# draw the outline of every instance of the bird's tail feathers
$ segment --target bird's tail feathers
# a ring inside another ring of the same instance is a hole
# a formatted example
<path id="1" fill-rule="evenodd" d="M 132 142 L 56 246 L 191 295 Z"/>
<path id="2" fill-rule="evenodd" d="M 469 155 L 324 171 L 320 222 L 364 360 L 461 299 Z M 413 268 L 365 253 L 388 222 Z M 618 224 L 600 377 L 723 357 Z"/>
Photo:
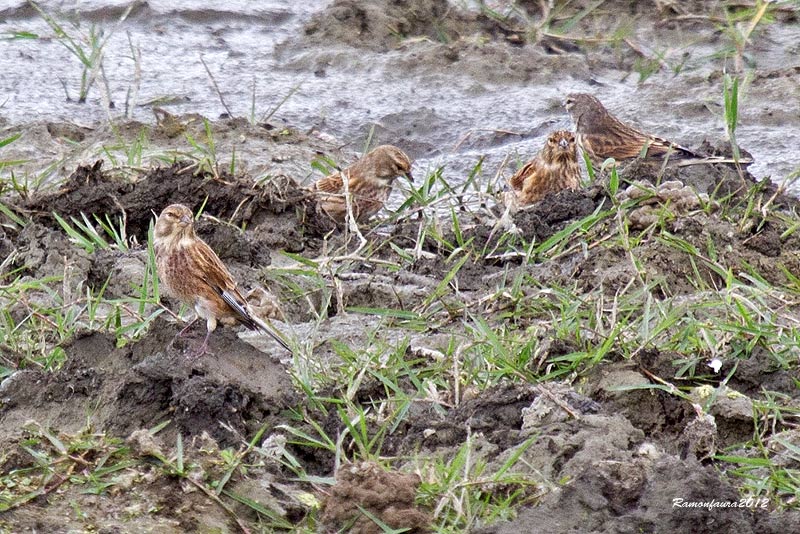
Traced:
<path id="1" fill-rule="evenodd" d="M 254 321 L 254 317 L 246 303 L 244 303 L 235 295 L 225 290 L 219 288 L 215 288 L 218 294 L 228 306 L 237 313 L 240 322 L 248 328 L 252 330 L 258 329 L 259 325 Z"/>
<path id="2" fill-rule="evenodd" d="M 293 352 L 289 345 L 283 338 L 283 336 L 277 328 L 273 326 L 269 320 L 263 320 L 255 315 L 250 313 L 250 317 L 255 324 L 257 329 L 265 332 L 283 348 L 292 355 Z"/>
<path id="3" fill-rule="evenodd" d="M 261 319 L 251 310 L 249 305 L 240 301 L 237 297 L 228 291 L 223 290 L 219 292 L 220 297 L 236 312 L 239 317 L 240 322 L 249 329 L 254 330 L 262 330 L 272 337 L 278 344 L 290 353 L 294 353 L 288 344 L 279 333 L 279 331 L 268 322 Z"/>
<path id="4" fill-rule="evenodd" d="M 700 153 L 685 147 L 660 138 L 654 137 L 655 142 L 651 143 L 646 143 L 643 149 L 643 154 L 652 146 L 657 146 L 659 150 L 665 151 L 663 157 L 666 158 L 672 158 L 678 162 L 676 166 L 685 166 L 703 164 L 740 164 L 747 165 L 753 162 L 752 158 L 744 157 L 737 158 L 732 158 L 720 156 L 712 156 Z"/>
<path id="5" fill-rule="evenodd" d="M 736 164 L 747 165 L 753 163 L 753 158 L 729 158 L 718 156 L 702 156 L 697 158 L 681 160 L 677 165 L 682 167 L 685 166 L 703 164 Z"/>

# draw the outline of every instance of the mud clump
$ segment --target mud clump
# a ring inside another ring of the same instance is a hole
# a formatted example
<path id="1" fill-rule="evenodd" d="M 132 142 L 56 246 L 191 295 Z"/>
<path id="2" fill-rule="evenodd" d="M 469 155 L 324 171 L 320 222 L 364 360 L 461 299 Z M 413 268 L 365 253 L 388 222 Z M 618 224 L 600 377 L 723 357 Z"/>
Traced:
<path id="1" fill-rule="evenodd" d="M 436 39 L 443 34 L 451 39 L 457 36 L 454 24 L 461 17 L 451 7 L 447 0 L 386 0 L 365 2 L 361 0 L 337 0 L 328 9 L 316 16 L 305 26 L 305 34 L 315 41 L 324 43 L 339 42 L 355 47 L 377 50 L 385 50 L 391 48 L 397 44 L 399 36 L 409 37 L 426 36 Z"/>
<path id="2" fill-rule="evenodd" d="M 696 210 L 709 203 L 709 196 L 705 193 L 698 193 L 696 189 L 677 180 L 663 182 L 656 187 L 645 181 L 637 181 L 616 195 L 619 203 L 628 200 L 639 200 L 637 206 L 628 216 L 632 228 L 641 230 L 666 219 L 674 219 L 677 214 L 684 214 L 691 211 Z"/>
<path id="3" fill-rule="evenodd" d="M 421 479 L 415 474 L 405 474 L 392 471 L 386 471 L 374 463 L 365 462 L 343 466 L 336 475 L 336 482 L 323 502 L 321 518 L 324 526 L 322 532 L 327 533 L 339 532 L 346 527 L 348 532 L 355 534 L 380 534 L 385 531 L 372 519 L 365 514 L 362 509 L 369 513 L 393 529 L 401 529 L 405 532 L 420 534 L 430 532 L 429 526 L 432 518 L 415 506 L 415 496 Z"/>
<path id="4" fill-rule="evenodd" d="M 692 455 L 666 453 L 643 432 L 632 425 L 625 415 L 583 414 L 580 419 L 539 425 L 527 431 L 537 438 L 523 454 L 524 460 L 539 474 L 549 480 L 567 480 L 571 481 L 546 494 L 534 507 L 522 509 L 516 520 L 473 529 L 474 534 L 514 534 L 533 531 L 545 533 L 580 532 L 694 532 L 709 533 L 722 531 L 751 532 L 770 532 L 793 531 L 800 519 L 800 514 L 770 515 L 768 510 L 719 506 L 720 501 L 740 503 L 740 494 L 714 467 L 702 464 Z M 697 428 L 690 424 L 682 437 L 691 441 L 690 446 L 707 445 L 708 434 L 687 436 Z M 676 501 L 708 503 L 713 500 L 719 504 L 704 507 L 684 508 L 675 505 Z M 495 461 L 501 464 L 507 456 L 515 453 L 514 448 L 500 452 Z M 599 399 L 607 412 L 615 410 L 606 401 Z M 709 451 L 697 450 L 700 455 Z"/>
<path id="5" fill-rule="evenodd" d="M 524 238 L 542 240 L 549 238 L 566 225 L 567 221 L 583 218 L 593 213 L 599 203 L 603 203 L 603 197 L 600 188 L 591 188 L 577 191 L 567 190 L 545 196 L 541 201 L 520 210 L 513 217 L 514 223 Z"/>
<path id="6" fill-rule="evenodd" d="M 683 501 L 710 501 L 710 496 L 719 501 L 739 502 L 739 494 L 733 487 L 720 479 L 713 469 L 694 462 L 684 462 L 672 457 L 663 457 L 650 465 L 647 460 L 619 463 L 609 462 L 586 471 L 562 489 L 547 495 L 539 506 L 523 510 L 515 521 L 475 530 L 474 534 L 513 534 L 530 531 L 530 525 L 536 525 L 536 531 L 544 534 L 570 532 L 693 532 L 702 533 L 731 532 L 779 532 L 776 525 L 767 530 L 761 530 L 768 518 L 766 513 L 754 514 L 744 508 L 673 508 L 676 497 Z M 791 530 L 796 521 L 787 517 L 780 527 Z"/>
<path id="7" fill-rule="evenodd" d="M 691 188 L 701 195 L 709 195 L 720 198 L 726 195 L 744 196 L 750 187 L 759 182 L 747 169 L 748 163 L 743 163 L 738 166 L 732 163 L 701 163 L 685 165 L 678 159 L 668 161 L 666 166 L 660 161 L 637 159 L 619 166 L 620 179 L 629 184 L 645 182 L 660 186 L 666 183 L 673 182 L 679 183 Z M 731 144 L 722 140 L 713 143 L 706 138 L 698 147 L 693 149 L 697 154 L 733 160 L 734 156 Z M 774 194 L 778 188 L 767 180 L 764 184 L 764 195 Z M 739 157 L 741 161 L 752 162 L 752 157 L 746 150 L 739 148 Z M 781 195 L 781 201 L 785 202 L 787 198 Z"/>
<path id="8" fill-rule="evenodd" d="M 92 257 L 91 267 L 87 273 L 86 283 L 89 287 L 99 289 L 105 287 L 104 296 L 108 298 L 124 298 L 136 293 L 138 288 L 142 287 L 145 282 L 146 265 L 148 260 L 146 250 L 141 250 L 124 252 L 111 249 L 96 250 Z"/>
<path id="9" fill-rule="evenodd" d="M 270 246 L 257 236 L 247 232 L 241 232 L 238 228 L 228 225 L 203 219 L 197 222 L 196 229 L 197 235 L 209 245 L 225 263 L 233 262 L 252 267 L 259 267 L 271 264 Z"/>
<path id="10" fill-rule="evenodd" d="M 179 162 L 167 167 L 157 167 L 135 181 L 115 177 L 102 171 L 102 160 L 90 166 L 79 166 L 57 192 L 34 197 L 25 203 L 24 208 L 39 214 L 42 221 L 55 228 L 57 223 L 49 214 L 55 212 L 64 218 L 75 217 L 80 220 L 81 214 L 106 214 L 114 222 L 118 216 L 125 221 L 128 234 L 136 237 L 139 242 L 145 242 L 152 217 L 169 204 L 180 202 L 195 210 L 205 203 L 205 210 L 234 224 L 248 223 L 254 226 L 267 223 L 275 227 L 297 226 L 293 207 L 305 196 L 293 180 L 284 176 L 277 176 L 258 187 L 248 177 L 233 177 L 224 172 L 217 176 L 198 171 L 195 163 Z M 285 237 L 288 249 L 297 241 L 290 230 Z M 282 225 L 277 221 L 281 218 L 285 219 Z"/>
<path id="11" fill-rule="evenodd" d="M 486 441 L 502 449 L 509 449 L 524 440 L 521 431 L 523 424 L 523 409 L 531 405 L 537 394 L 537 389 L 530 385 L 503 384 L 484 391 L 474 398 L 464 401 L 457 407 L 445 413 L 425 403 L 415 403 L 409 411 L 408 421 L 403 424 L 400 431 L 387 438 L 386 447 L 398 455 L 417 450 L 421 447 L 434 450 L 438 448 L 457 446 L 461 444 L 467 439 L 468 431 L 483 433 Z"/>
<path id="12" fill-rule="evenodd" d="M 290 59 L 290 66 L 304 70 L 313 69 L 317 76 L 325 76 L 328 68 L 338 65 L 347 66 L 352 63 L 337 52 L 331 52 L 331 44 L 340 44 L 355 50 L 368 50 L 380 53 L 399 51 L 389 59 L 395 69 L 404 72 L 416 72 L 423 76 L 437 76 L 443 72 L 466 73 L 478 81 L 493 83 L 498 79 L 515 82 L 557 80 L 567 64 L 572 71 L 586 71 L 586 63 L 573 41 L 531 31 L 530 22 L 523 17 L 501 19 L 482 12 L 462 9 L 445 0 L 338 0 L 314 17 L 305 27 L 304 35 L 296 42 L 290 41 L 279 46 Z M 295 54 L 298 48 L 309 53 Z"/>
<path id="13" fill-rule="evenodd" d="M 17 252 L 14 262 L 17 267 L 22 267 L 25 273 L 39 277 L 54 277 L 63 276 L 64 286 L 69 291 L 78 291 L 92 264 L 92 258 L 85 250 L 75 247 L 63 233 L 53 231 L 43 224 L 34 223 L 27 225 L 16 238 Z"/>

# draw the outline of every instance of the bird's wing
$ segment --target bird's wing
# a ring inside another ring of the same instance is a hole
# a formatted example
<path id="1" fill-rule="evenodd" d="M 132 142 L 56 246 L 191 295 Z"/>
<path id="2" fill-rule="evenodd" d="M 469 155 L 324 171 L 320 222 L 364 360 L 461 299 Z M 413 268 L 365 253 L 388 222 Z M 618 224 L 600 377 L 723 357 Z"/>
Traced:
<path id="1" fill-rule="evenodd" d="M 601 134 L 590 134 L 581 136 L 581 145 L 585 151 L 601 160 L 611 157 L 618 160 L 632 159 L 638 157 L 643 149 L 644 138 L 641 139 L 641 143 L 635 142 L 631 139 L 624 139 L 618 136 Z"/>
<path id="2" fill-rule="evenodd" d="M 581 136 L 581 143 L 584 148 L 597 159 L 603 159 L 611 157 L 617 160 L 634 159 L 643 155 L 649 158 L 662 158 L 666 157 L 678 159 L 703 157 L 687 148 L 662 138 L 647 134 L 617 120 L 613 120 L 597 132 L 589 133 Z"/>
<path id="3" fill-rule="evenodd" d="M 213 250 L 202 240 L 198 240 L 196 252 L 194 259 L 200 272 L 203 273 L 203 279 L 210 287 L 237 315 L 241 323 L 251 330 L 261 330 L 267 333 L 282 347 L 291 353 L 291 349 L 286 342 L 269 323 L 262 320 L 250 311 L 247 301 L 238 289 L 237 285 L 231 274 Z"/>
<path id="4" fill-rule="evenodd" d="M 231 274 L 214 251 L 202 240 L 197 239 L 192 249 L 190 249 L 191 257 L 199 271 L 196 272 L 202 273 L 203 278 L 210 286 L 224 290 L 239 292 L 236 289 L 236 283 Z"/>
<path id="5" fill-rule="evenodd" d="M 701 158 L 706 157 L 687 148 L 659 137 L 653 136 L 648 136 L 645 142 L 647 143 L 647 157 L 666 157 L 682 159 L 683 158 Z"/>
<path id="6" fill-rule="evenodd" d="M 335 173 L 316 181 L 314 186 L 315 190 L 327 193 L 341 193 L 343 189 L 343 179 L 341 173 Z"/>
<path id="7" fill-rule="evenodd" d="M 292 350 L 274 326 L 272 326 L 268 319 L 261 319 L 257 315 L 250 313 L 249 306 L 238 291 L 232 292 L 224 290 L 217 292 L 225 303 L 240 316 L 241 322 L 248 328 L 252 330 L 260 330 L 266 333 L 271 337 L 283 348 L 288 352 L 292 354 Z"/>
<path id="8" fill-rule="evenodd" d="M 536 160 L 534 159 L 527 163 L 522 167 L 510 178 L 508 182 L 514 191 L 518 192 L 522 190 L 524 183 L 526 177 L 533 171 L 536 164 Z"/>
<path id="9" fill-rule="evenodd" d="M 258 323 L 254 320 L 254 316 L 250 312 L 247 307 L 247 303 L 243 301 L 240 294 L 237 289 L 233 292 L 227 290 L 223 290 L 217 287 L 211 287 L 215 290 L 220 298 L 238 315 L 241 323 L 251 330 L 255 330 L 259 328 Z"/>
<path id="10" fill-rule="evenodd" d="M 236 283 L 231 274 L 213 250 L 203 241 L 198 239 L 193 247 L 191 257 L 199 274 L 201 272 L 201 278 L 239 317 L 242 323 L 249 328 L 253 329 L 257 328 L 248 310 L 246 301 L 239 291 Z"/>
<path id="11" fill-rule="evenodd" d="M 262 319 L 250 312 L 249 306 L 238 291 L 232 292 L 223 290 L 218 293 L 221 298 L 239 315 L 242 323 L 248 328 L 252 330 L 260 330 L 266 333 L 271 337 L 283 348 L 288 352 L 292 354 L 292 350 L 274 326 L 270 323 L 268 319 Z"/>

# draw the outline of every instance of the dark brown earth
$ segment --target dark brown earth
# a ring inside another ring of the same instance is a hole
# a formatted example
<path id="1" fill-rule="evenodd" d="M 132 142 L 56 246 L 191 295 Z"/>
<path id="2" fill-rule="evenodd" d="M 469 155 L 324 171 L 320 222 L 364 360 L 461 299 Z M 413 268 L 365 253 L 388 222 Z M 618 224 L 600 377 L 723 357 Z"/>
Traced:
<path id="1" fill-rule="evenodd" d="M 800 513 L 753 509 L 674 509 L 672 499 L 735 501 L 741 497 L 735 481 L 710 456 L 753 437 L 752 407 L 733 400 L 713 405 L 713 427 L 685 401 L 658 389 L 619 390 L 674 379 L 688 387 L 715 385 L 738 365 L 727 387 L 755 400 L 778 394 L 790 405 L 799 405 L 796 364 L 783 366 L 758 346 L 748 357 L 725 362 L 718 376 L 703 380 L 676 376 L 676 354 L 646 347 L 631 360 L 613 352 L 587 372 L 537 385 L 508 380 L 482 391 L 470 386 L 457 398 L 412 401 L 406 417 L 384 441 L 382 454 L 404 459 L 420 453 L 448 458 L 470 439 L 478 457 L 496 468 L 521 450 L 520 472 L 537 483 L 527 487 L 517 518 L 467 526 L 473 533 L 566 532 L 800 532 Z M 143 532 L 229 532 L 239 528 L 227 512 L 202 495 L 192 483 L 165 470 L 159 458 L 175 459 L 178 435 L 185 441 L 187 463 L 208 478 L 218 478 L 225 470 L 216 461 L 223 447 L 239 448 L 263 428 L 267 440 L 281 437 L 280 426 L 290 424 L 313 433 L 309 419 L 321 421 L 330 437 L 346 431 L 335 413 L 306 405 L 293 375 L 294 363 L 274 343 L 221 328 L 211 337 L 209 354 L 193 361 L 187 358 L 206 332 L 198 323 L 183 338 L 174 337 L 182 326 L 163 311 L 140 337 L 119 347 L 113 332 L 81 331 L 63 344 L 63 364 L 51 373 L 21 363 L 26 359 L 0 343 L 0 359 L 14 372 L 0 384 L 0 474 L 37 464 L 22 446 L 43 427 L 65 438 L 86 430 L 123 440 L 133 456 L 153 468 L 97 497 L 67 483 L 0 516 L 0 528 L 15 532 L 129 532 L 132 519 Z M 107 298 L 125 298 L 142 281 L 147 255 L 144 245 L 154 213 L 174 201 L 205 210 L 197 229 L 247 288 L 275 282 L 262 269 L 284 260 L 281 250 L 317 259 L 333 250 L 353 250 L 356 241 L 318 222 L 300 185 L 308 176 L 294 170 L 320 154 L 343 156 L 332 143 L 291 130 L 226 118 L 212 124 L 222 146 L 244 135 L 266 146 L 269 179 L 255 185 L 252 175 L 181 160 L 142 172 L 114 169 L 107 163 L 90 161 L 68 167 L 58 188 L 3 203 L 34 221 L 21 230 L 0 215 L 0 258 L 16 254 L 1 276 L 62 276 L 67 291 L 106 287 Z M 605 65 L 632 67 L 640 55 L 628 48 L 597 53 L 569 40 L 534 34 L 518 23 L 460 11 L 444 0 L 337 1 L 284 47 L 315 49 L 318 76 L 338 60 L 335 47 L 406 52 L 392 57 L 391 67 L 423 77 L 429 72 L 465 71 L 482 83 L 502 78 L 516 82 L 556 80 L 564 71 L 583 81 Z M 756 187 L 753 176 L 725 165 L 670 168 L 661 176 L 650 166 L 634 163 L 622 173 L 622 187 L 640 180 L 655 183 L 678 179 L 702 193 L 730 198 L 716 210 L 672 211 L 662 224 L 670 233 L 704 252 L 712 242 L 719 261 L 736 273 L 756 271 L 769 283 L 789 285 L 800 270 L 800 243 L 789 221 L 759 214 L 763 206 L 792 215 L 800 206 L 767 181 Z M 268 506 L 289 522 L 301 520 L 318 501 L 326 531 L 381 532 L 356 513 L 360 505 L 394 528 L 426 532 L 435 513 L 413 499 L 422 480 L 412 465 L 388 472 L 372 463 L 336 465 L 334 453 L 290 444 L 289 448 L 309 474 L 336 479 L 333 487 L 298 481 L 283 465 L 258 457 L 247 476 L 230 481 L 230 489 Z M 359 350 L 377 321 L 348 307 L 421 310 L 451 268 L 450 251 L 429 237 L 420 248 L 424 254 L 400 270 L 369 262 L 353 262 L 349 270 L 326 277 L 324 289 L 298 278 L 308 299 L 295 299 L 275 283 L 287 317 L 280 326 L 312 339 L 314 358 L 322 367 L 339 363 L 335 341 Z M 464 336 L 459 318 L 468 312 L 490 318 L 499 329 L 517 302 L 479 303 L 500 278 L 527 272 L 543 287 L 577 285 L 577 291 L 602 290 L 611 300 L 637 273 L 623 246 L 589 246 L 585 249 L 567 250 L 552 260 L 472 253 L 438 300 L 437 334 L 412 339 L 404 356 L 411 365 L 423 366 L 433 350 L 445 353 L 452 336 Z M 500 242 L 545 241 L 574 222 L 613 205 L 606 178 L 582 190 L 561 192 L 511 216 L 518 236 L 496 225 L 502 209 L 493 205 L 478 214 L 458 212 L 476 251 L 492 251 Z M 710 263 L 696 263 L 658 239 L 643 239 L 635 253 L 645 267 L 641 281 L 656 286 L 661 296 L 694 296 L 698 278 L 717 288 L 726 282 Z M 71 243 L 51 213 L 65 217 L 96 213 L 123 217 L 134 245 L 129 252 L 100 251 L 90 254 Z M 399 260 L 389 243 L 405 250 L 415 245 L 419 222 L 411 217 L 364 232 L 378 259 Z M 376 130 L 377 138 L 397 134 L 412 150 L 435 151 L 437 147 L 414 140 L 414 130 L 436 127 L 435 110 L 427 114 L 383 118 L 392 127 Z M 529 363 L 532 373 L 543 374 L 543 361 L 582 350 L 580 342 L 537 331 L 541 353 Z M 181 136 L 188 126 L 197 137 L 199 117 L 179 116 L 156 124 L 152 133 L 161 143 Z M 69 124 L 36 124 L 41 138 L 84 140 L 94 134 Z M 353 401 L 364 407 L 391 394 L 379 380 L 367 377 L 353 394 Z M 650 14 L 641 2 L 613 1 L 602 13 Z M 496 131 L 468 141 L 478 146 L 503 146 L 509 135 Z M 723 216 L 752 204 L 760 209 L 740 225 Z M 713 138 L 697 150 L 729 156 L 729 144 Z M 235 513 L 257 529 L 260 519 L 248 507 L 235 505 Z M 659 18 L 684 14 L 678 3 L 661 2 Z M 320 333 L 313 330 L 314 310 L 328 312 Z M 796 69 L 762 76 L 761 81 L 796 77 Z M 4 311 L 18 321 L 30 311 L 21 304 Z M 606 17 L 581 22 L 584 31 L 603 27 Z M 534 123 L 523 136 L 536 137 L 551 125 Z M 408 333 L 387 328 L 386 340 L 400 342 Z M 519 2 L 531 17 L 539 13 L 539 2 Z M 486 494 L 508 495 L 509 488 L 486 484 Z M 133 137 L 143 125 L 129 122 L 119 131 Z M 444 217 L 444 241 L 455 242 L 454 231 Z M 342 397 L 348 384 L 323 393 L 332 398 Z M 148 430 L 168 419 L 171 423 L 153 437 Z M 775 421 L 773 431 L 792 429 L 791 422 Z M 714 1 L 695 4 L 700 13 L 712 10 Z M 668 32 L 674 25 L 667 20 L 652 32 Z M 410 393 L 414 384 L 398 380 Z"/>
<path id="2" fill-rule="evenodd" d="M 520 532 L 520 525 L 537 524 L 537 532 L 592 531 L 676 531 L 715 532 L 735 527 L 740 532 L 784 532 L 796 529 L 797 513 L 774 516 L 762 511 L 724 510 L 673 513 L 670 502 L 675 496 L 737 500 L 737 490 L 708 464 L 708 447 L 724 447 L 746 440 L 753 421 L 735 411 L 716 413 L 716 428 L 698 438 L 697 417 L 688 404 L 661 391 L 615 392 L 614 386 L 648 383 L 648 373 L 671 377 L 673 356 L 648 349 L 636 363 L 611 359 L 586 377 L 581 396 L 568 386 L 554 389 L 509 383 L 478 393 L 449 410 L 427 403 L 413 404 L 404 423 L 386 440 L 384 453 L 400 456 L 423 450 L 433 454 L 460 446 L 470 434 L 479 436 L 481 454 L 501 459 L 536 435 L 522 457 L 548 480 L 570 480 L 566 485 L 546 494 L 534 507 L 520 511 L 519 523 L 475 528 L 475 532 Z M 205 332 L 199 323 L 183 338 L 174 338 L 179 326 L 160 315 L 142 338 L 117 349 L 112 334 L 83 332 L 64 345 L 65 364 L 54 374 L 22 369 L 1 384 L 3 449 L 14 451 L 27 420 L 66 432 L 78 432 L 91 412 L 93 428 L 124 438 L 167 419 L 174 421 L 157 442 L 171 444 L 179 433 L 189 440 L 202 437 L 219 447 L 233 446 L 262 427 L 273 428 L 285 420 L 285 411 L 301 402 L 276 345 L 257 350 L 225 328 L 212 335 L 208 356 L 193 361 L 186 358 Z M 142 270 L 142 251 L 88 254 L 70 245 L 46 209 L 74 216 L 100 205 L 127 217 L 130 232 L 143 243 L 152 213 L 149 207 L 178 199 L 196 206 L 208 197 L 205 212 L 248 225 L 244 234 L 213 220 L 202 220 L 199 230 L 236 273 L 251 273 L 245 283 L 258 281 L 252 269 L 269 263 L 273 250 L 291 245 L 298 251 L 321 250 L 321 236 L 305 226 L 306 200 L 290 178 L 254 188 L 242 177 L 195 176 L 184 163 L 152 170 L 133 184 L 115 180 L 96 165 L 77 168 L 61 191 L 29 199 L 19 210 L 34 214 L 36 222 L 17 234 L 6 232 L 6 239 L 20 252 L 16 265 L 35 275 L 56 274 L 66 256 L 73 269 L 72 280 L 96 286 L 105 281 L 104 272 L 120 276 Z M 792 243 L 771 237 L 784 230 L 774 224 L 743 232 L 712 214 L 699 213 L 670 222 L 672 232 L 700 247 L 711 235 L 729 263 L 757 265 L 765 276 L 783 283 L 785 274 L 775 263 L 792 266 L 797 260 Z M 524 268 L 536 271 L 542 284 L 576 278 L 585 288 L 601 287 L 614 294 L 616 270 L 631 268 L 623 256 L 610 247 L 581 259 L 569 258 L 522 267 L 513 261 L 474 261 L 459 272 L 454 282 L 464 294 L 477 295 L 494 274 Z M 341 279 L 343 306 L 386 306 L 412 308 L 426 300 L 426 291 L 450 269 L 436 246 L 430 247 L 433 258 L 419 261 L 409 273 L 388 273 L 379 267 Z M 341 473 L 323 508 L 323 519 L 332 525 L 345 525 L 358 501 L 396 527 L 425 528 L 427 512 L 413 508 L 412 500 L 400 505 L 398 494 L 352 497 L 368 491 Z M 601 187 L 549 196 L 515 218 L 524 236 L 541 240 L 611 202 Z M 683 263 L 674 250 L 648 241 L 639 251 L 650 267 L 647 275 L 662 278 L 665 294 L 691 293 L 692 266 Z M 781 370 L 755 353 L 729 385 L 757 398 L 762 387 L 795 396 L 794 373 Z M 319 452 L 311 457 L 297 451 L 309 470 L 321 476 L 332 476 L 333 457 Z M 366 381 L 356 398 L 368 403 L 386 394 L 380 384 Z M 31 526 L 32 504 L 11 513 L 6 521 Z M 550 356 L 576 350 L 555 337 L 550 341 Z M 160 516 L 188 530 L 202 527 L 188 525 L 186 514 Z M 560 397 L 553 414 L 540 418 L 538 405 Z M 16 452 L 6 459 L 4 471 L 29 462 Z M 319 358 L 336 358 L 324 342 L 316 350 Z M 289 320 L 304 320 L 307 315 L 289 306 Z M 400 244 L 403 238 L 405 222 L 394 230 Z M 332 322 L 342 306 L 331 304 Z M 117 284 L 111 292 L 124 294 L 124 284 Z M 702 272 L 712 280 L 717 276 L 711 269 Z M 489 227 L 475 235 L 490 236 Z M 375 234 L 375 244 L 387 238 Z M 337 427 L 325 428 L 335 436 Z"/>
<path id="3" fill-rule="evenodd" d="M 275 360 L 239 340 L 231 330 L 222 330 L 210 340 L 210 356 L 191 362 L 185 357 L 192 343 L 202 339 L 205 326 L 198 324 L 190 336 L 172 341 L 177 331 L 174 324 L 157 318 L 143 340 L 117 349 L 113 336 L 95 332 L 80 334 L 64 347 L 67 363 L 56 374 L 42 374 L 32 371 L 22 371 L 4 385 L 3 425 L 19 428 L 29 418 L 70 432 L 82 428 L 84 414 L 92 412 L 95 425 L 116 435 L 125 436 L 138 429 L 151 427 L 166 419 L 172 418 L 179 432 L 190 435 L 206 432 L 224 446 L 235 443 L 241 436 L 251 434 L 294 402 L 291 383 L 282 366 Z"/>

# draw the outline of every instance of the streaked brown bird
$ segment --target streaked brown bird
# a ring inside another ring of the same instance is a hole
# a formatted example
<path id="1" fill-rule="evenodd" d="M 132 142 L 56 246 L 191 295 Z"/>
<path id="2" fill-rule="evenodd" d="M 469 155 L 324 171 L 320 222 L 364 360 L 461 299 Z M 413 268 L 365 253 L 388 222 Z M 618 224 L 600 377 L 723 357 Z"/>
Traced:
<path id="1" fill-rule="evenodd" d="M 548 194 L 560 191 L 564 189 L 578 189 L 580 185 L 580 167 L 578 163 L 575 137 L 573 133 L 565 130 L 560 130 L 551 133 L 541 151 L 512 176 L 509 183 L 516 194 L 518 205 L 522 206 L 531 204 L 540 200 Z"/>
<path id="2" fill-rule="evenodd" d="M 394 180 L 401 175 L 413 181 L 410 158 L 400 149 L 391 145 L 381 145 L 371 151 L 354 164 L 342 171 L 320 179 L 309 188 L 316 197 L 318 209 L 340 225 L 346 220 L 348 211 L 348 195 L 354 219 L 358 222 L 363 222 L 380 210 L 388 199 L 391 193 Z M 347 183 L 347 192 L 345 188 L 345 179 Z"/>
<path id="3" fill-rule="evenodd" d="M 702 155 L 673 142 L 640 131 L 622 122 L 606 110 L 599 100 L 590 94 L 581 93 L 567 95 L 565 106 L 575 125 L 578 144 L 596 167 L 609 158 L 613 158 L 619 162 L 643 156 L 648 159 L 659 159 L 682 160 L 683 164 L 700 163 L 735 163 L 731 159 Z M 693 160 L 691 163 L 685 160 Z"/>
<path id="4" fill-rule="evenodd" d="M 289 346 L 268 324 L 253 313 L 247 301 L 241 294 L 233 277 L 214 251 L 195 233 L 191 209 L 181 204 L 173 204 L 165 208 L 158 217 L 154 231 L 154 248 L 159 279 L 166 294 L 194 308 L 198 318 L 206 319 L 207 333 L 196 357 L 204 354 L 208 346 L 208 338 L 219 322 L 228 325 L 242 324 L 252 330 L 264 331 L 286 350 L 291 352 Z"/>

